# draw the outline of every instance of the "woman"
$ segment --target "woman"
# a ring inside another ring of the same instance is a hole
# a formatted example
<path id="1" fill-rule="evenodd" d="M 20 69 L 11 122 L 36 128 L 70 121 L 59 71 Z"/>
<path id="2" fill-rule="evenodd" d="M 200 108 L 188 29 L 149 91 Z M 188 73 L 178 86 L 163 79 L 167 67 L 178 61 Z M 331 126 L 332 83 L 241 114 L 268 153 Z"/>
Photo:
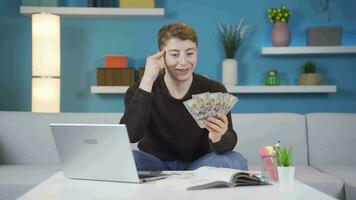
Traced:
<path id="1" fill-rule="evenodd" d="M 136 164 L 138 170 L 192 170 L 204 166 L 209 166 L 233 168 L 247 170 L 247 161 L 239 152 L 232 151 L 237 142 L 237 136 L 232 126 L 231 113 L 226 115 L 220 114 L 216 117 L 211 117 L 204 121 L 205 128 L 200 128 L 185 107 L 183 102 L 192 98 L 192 95 L 208 92 L 227 92 L 223 85 L 215 81 L 210 80 L 193 72 L 197 62 L 198 44 L 198 38 L 193 28 L 183 23 L 174 23 L 163 26 L 158 32 L 158 46 L 160 51 L 147 58 L 144 75 L 141 81 L 134 84 L 126 91 L 125 102 L 125 112 L 120 122 L 127 125 L 131 143 L 138 142 L 139 151 L 133 151 Z"/>

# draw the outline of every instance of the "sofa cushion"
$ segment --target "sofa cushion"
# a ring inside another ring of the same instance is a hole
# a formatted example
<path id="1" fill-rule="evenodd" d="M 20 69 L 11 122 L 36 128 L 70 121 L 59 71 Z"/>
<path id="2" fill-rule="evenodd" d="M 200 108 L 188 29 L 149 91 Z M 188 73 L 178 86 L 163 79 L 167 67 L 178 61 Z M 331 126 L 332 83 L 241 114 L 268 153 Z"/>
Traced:
<path id="1" fill-rule="evenodd" d="M 341 179 L 335 176 L 322 172 L 319 170 L 312 167 L 306 166 L 297 166 L 295 172 L 296 180 L 298 180 L 316 189 L 336 198 L 341 199 L 345 199 L 344 186 L 344 181 Z"/>
<path id="2" fill-rule="evenodd" d="M 348 200 L 352 200 L 356 199 L 356 184 L 354 183 L 346 183 L 345 185 L 345 189 L 346 199 Z"/>
<path id="3" fill-rule="evenodd" d="M 23 165 L 0 165 L 0 199 L 5 200 L 10 200 L 15 199 L 23 194 L 43 181 L 52 175 L 59 170 L 60 170 L 60 166 L 47 166 L 43 165 L 39 166 Z"/>
<path id="4" fill-rule="evenodd" d="M 356 165 L 356 156 L 350 156 L 349 153 L 352 152 L 356 152 L 356 114 L 342 113 L 315 113 L 311 114 L 306 114 L 307 126 L 309 150 L 309 162 L 311 166 L 330 164 L 331 165 L 335 164 L 346 165 Z"/>
<path id="5" fill-rule="evenodd" d="M 330 175 L 312 167 L 302 165 L 298 165 L 296 166 L 295 167 L 295 179 L 316 189 L 322 192 L 339 199 L 345 199 L 344 188 L 344 184 L 343 180 L 340 179 L 335 176 Z M 261 167 L 258 165 L 250 165 L 248 170 L 261 170 Z"/>
<path id="6" fill-rule="evenodd" d="M 316 165 L 315 167 L 326 173 L 331 174 L 344 180 L 345 182 L 345 189 L 346 199 L 351 200 L 356 199 L 356 165 L 345 165 L 341 166 L 333 165 Z"/>
<path id="7" fill-rule="evenodd" d="M 306 127 L 304 115 L 289 113 L 261 113 L 259 114 L 233 114 L 232 116 L 233 126 L 238 135 L 238 142 L 234 150 L 238 151 L 245 156 L 250 164 L 260 164 L 260 157 L 258 152 L 258 148 L 263 145 L 270 145 L 275 144 L 279 141 L 281 141 L 282 145 L 293 147 L 293 157 L 294 155 L 293 163 L 307 165 L 307 150 Z"/>
<path id="8" fill-rule="evenodd" d="M 50 164 L 59 165 L 59 160 L 54 141 L 50 130 L 49 123 L 119 123 L 123 113 L 42 113 L 20 112 L 12 112 L 0 111 L 0 164 L 18 164 L 27 165 Z"/>

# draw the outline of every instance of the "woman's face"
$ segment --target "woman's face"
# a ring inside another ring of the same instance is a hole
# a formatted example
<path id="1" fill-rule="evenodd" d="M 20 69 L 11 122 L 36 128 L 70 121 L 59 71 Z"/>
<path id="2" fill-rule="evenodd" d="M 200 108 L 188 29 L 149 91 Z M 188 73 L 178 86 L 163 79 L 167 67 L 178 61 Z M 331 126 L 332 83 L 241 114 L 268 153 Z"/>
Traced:
<path id="1" fill-rule="evenodd" d="M 168 40 L 166 44 L 163 48 L 166 52 L 165 55 L 165 59 L 166 69 L 170 77 L 176 81 L 187 81 L 192 77 L 193 71 L 196 65 L 197 59 L 197 48 L 195 43 L 190 40 L 181 40 L 177 38 L 173 38 Z"/>

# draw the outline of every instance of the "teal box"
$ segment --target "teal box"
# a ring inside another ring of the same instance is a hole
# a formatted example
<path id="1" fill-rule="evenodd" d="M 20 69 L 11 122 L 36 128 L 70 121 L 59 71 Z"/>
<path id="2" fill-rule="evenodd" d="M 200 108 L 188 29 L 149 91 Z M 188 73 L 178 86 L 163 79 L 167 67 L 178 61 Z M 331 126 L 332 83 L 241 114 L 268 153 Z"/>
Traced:
<path id="1" fill-rule="evenodd" d="M 62 0 L 62 3 L 64 7 L 86 7 L 88 6 L 88 2 L 90 1 L 86 0 Z"/>
<path id="2" fill-rule="evenodd" d="M 58 0 L 22 0 L 21 5 L 24 6 L 40 6 L 51 7 L 55 7 L 59 5 Z"/>

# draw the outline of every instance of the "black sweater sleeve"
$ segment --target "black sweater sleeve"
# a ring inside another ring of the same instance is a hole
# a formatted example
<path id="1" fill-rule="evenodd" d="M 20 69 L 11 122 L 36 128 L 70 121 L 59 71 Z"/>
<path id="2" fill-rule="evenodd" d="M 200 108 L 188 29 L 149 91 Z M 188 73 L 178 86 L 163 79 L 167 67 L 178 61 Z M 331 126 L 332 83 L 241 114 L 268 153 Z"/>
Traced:
<path id="1" fill-rule="evenodd" d="M 138 87 L 139 83 L 130 86 L 125 95 L 125 111 L 123 116 L 120 121 L 121 124 L 125 124 L 127 127 L 130 140 L 131 143 L 135 143 L 144 137 L 147 130 L 147 126 L 149 119 L 150 107 L 152 95 L 151 93 L 145 91 Z"/>

